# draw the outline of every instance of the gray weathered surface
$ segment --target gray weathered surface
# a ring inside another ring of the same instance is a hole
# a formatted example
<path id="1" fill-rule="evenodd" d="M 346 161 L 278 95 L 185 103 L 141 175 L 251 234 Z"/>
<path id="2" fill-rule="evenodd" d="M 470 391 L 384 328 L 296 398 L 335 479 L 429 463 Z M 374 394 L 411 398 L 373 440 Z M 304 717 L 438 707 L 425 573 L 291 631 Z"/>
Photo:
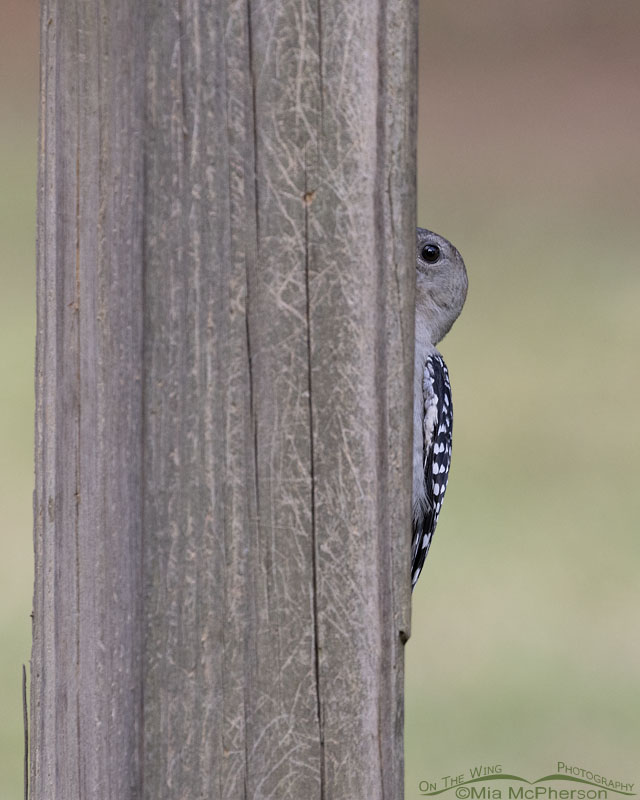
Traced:
<path id="1" fill-rule="evenodd" d="M 139 55 L 130 43 L 139 34 L 140 20 L 133 1 L 116 15 L 108 12 L 107 4 L 47 0 L 41 5 L 42 97 L 39 163 L 36 402 L 35 581 L 31 709 L 32 746 L 31 789 L 32 798 L 125 798 L 139 796 L 141 715 L 141 546 L 142 416 L 141 412 L 142 202 L 141 140 L 143 83 L 135 77 Z"/>
<path id="2" fill-rule="evenodd" d="M 32 798 L 140 798 L 401 798 L 403 637 L 408 632 L 414 250 L 415 0 L 166 2 L 42 0 L 43 98 L 40 157 L 34 648 L 32 658 Z"/>

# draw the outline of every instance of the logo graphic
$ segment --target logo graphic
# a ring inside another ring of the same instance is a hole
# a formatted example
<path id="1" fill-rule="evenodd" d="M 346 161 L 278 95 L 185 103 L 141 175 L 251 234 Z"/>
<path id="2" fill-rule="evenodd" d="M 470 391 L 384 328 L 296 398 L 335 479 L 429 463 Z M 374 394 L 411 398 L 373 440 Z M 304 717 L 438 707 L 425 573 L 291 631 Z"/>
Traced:
<path id="1" fill-rule="evenodd" d="M 444 776 L 436 781 L 420 780 L 418 789 L 422 797 L 431 797 L 452 791 L 458 800 L 608 800 L 610 792 L 612 797 L 635 796 L 635 783 L 613 779 L 594 771 L 574 766 L 558 760 L 555 772 L 533 780 L 504 772 L 501 764 L 473 767 L 457 775 Z"/>

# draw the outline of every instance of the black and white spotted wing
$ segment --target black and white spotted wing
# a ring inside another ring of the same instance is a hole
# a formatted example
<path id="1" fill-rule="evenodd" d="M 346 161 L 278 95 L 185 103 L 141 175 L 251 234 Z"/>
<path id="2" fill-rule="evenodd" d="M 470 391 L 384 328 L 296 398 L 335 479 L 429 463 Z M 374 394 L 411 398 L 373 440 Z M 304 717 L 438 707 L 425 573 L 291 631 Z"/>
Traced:
<path id="1" fill-rule="evenodd" d="M 414 522 L 411 574 L 413 589 L 424 564 L 438 519 L 447 485 L 451 458 L 453 415 L 450 381 L 447 368 L 440 354 L 436 352 L 427 357 L 423 376 L 424 420 L 423 433 L 423 446 L 426 502 L 423 511 Z"/>

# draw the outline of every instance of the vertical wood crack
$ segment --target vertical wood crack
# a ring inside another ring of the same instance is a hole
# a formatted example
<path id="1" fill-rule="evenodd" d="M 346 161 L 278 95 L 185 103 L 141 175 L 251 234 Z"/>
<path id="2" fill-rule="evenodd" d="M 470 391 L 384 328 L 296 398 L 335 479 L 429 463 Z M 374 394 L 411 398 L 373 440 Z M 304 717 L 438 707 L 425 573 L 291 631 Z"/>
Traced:
<path id="1" fill-rule="evenodd" d="M 314 665 L 320 753 L 320 794 L 321 800 L 325 799 L 325 773 L 324 728 L 322 709 L 319 627 L 318 588 L 318 564 L 316 516 L 314 438 L 312 362 L 311 308 L 310 285 L 309 203 L 304 203 L 305 248 L 304 253 L 306 308 L 307 360 L 307 386 L 309 441 L 310 483 L 311 501 L 310 505 L 311 527 L 312 565 L 313 621 L 314 631 Z M 305 164 L 305 196 L 309 195 L 308 174 Z"/>

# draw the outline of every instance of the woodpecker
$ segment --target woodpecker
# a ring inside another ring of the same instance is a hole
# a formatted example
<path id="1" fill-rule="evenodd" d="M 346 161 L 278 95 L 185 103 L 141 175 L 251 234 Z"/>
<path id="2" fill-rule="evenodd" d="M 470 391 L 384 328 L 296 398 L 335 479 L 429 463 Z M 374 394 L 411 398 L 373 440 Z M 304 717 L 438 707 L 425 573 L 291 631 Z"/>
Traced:
<path id="1" fill-rule="evenodd" d="M 414 390 L 413 487 L 413 528 L 411 578 L 413 590 L 422 569 L 437 523 L 447 485 L 451 456 L 453 413 L 450 382 L 447 367 L 436 345 L 448 332 L 459 315 L 466 299 L 468 282 L 465 264 L 458 250 L 448 241 L 439 235 L 425 229 L 417 228 Z"/>

